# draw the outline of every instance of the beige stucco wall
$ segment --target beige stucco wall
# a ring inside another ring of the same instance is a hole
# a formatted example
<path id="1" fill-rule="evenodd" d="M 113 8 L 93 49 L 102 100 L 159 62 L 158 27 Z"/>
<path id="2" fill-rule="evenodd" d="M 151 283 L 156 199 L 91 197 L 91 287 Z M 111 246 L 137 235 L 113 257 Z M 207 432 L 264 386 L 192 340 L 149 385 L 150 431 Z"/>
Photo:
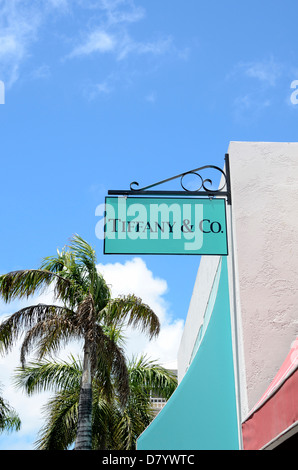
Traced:
<path id="1" fill-rule="evenodd" d="M 262 395 L 280 367 L 298 333 L 298 143 L 231 142 L 229 148 L 232 190 L 232 207 L 237 276 L 236 295 L 239 303 L 238 314 L 241 320 L 244 362 L 243 360 L 248 409 L 252 408 Z"/>

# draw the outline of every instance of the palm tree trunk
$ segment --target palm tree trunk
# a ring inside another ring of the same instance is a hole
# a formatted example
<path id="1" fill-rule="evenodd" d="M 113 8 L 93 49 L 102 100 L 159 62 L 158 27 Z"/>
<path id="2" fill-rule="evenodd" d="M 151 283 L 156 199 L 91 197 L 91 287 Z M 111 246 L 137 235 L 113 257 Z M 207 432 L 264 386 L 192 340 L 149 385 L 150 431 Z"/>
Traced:
<path id="1" fill-rule="evenodd" d="M 85 344 L 84 351 L 83 372 L 82 377 L 80 394 L 78 416 L 78 423 L 76 441 L 75 446 L 75 450 L 92 450 L 92 387 L 91 364 L 91 358 L 90 349 L 87 342 Z"/>

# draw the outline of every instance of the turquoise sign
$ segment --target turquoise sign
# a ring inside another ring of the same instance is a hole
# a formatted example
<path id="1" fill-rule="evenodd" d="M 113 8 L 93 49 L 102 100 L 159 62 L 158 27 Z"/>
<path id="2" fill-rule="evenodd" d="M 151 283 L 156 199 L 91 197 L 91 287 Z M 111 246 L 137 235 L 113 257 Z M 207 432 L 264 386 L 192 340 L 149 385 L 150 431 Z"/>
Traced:
<path id="1" fill-rule="evenodd" d="M 104 254 L 186 254 L 209 255 L 228 255 L 226 221 L 225 199 L 207 198 L 164 198 L 142 197 L 107 197 L 105 203 L 104 236 Z"/>

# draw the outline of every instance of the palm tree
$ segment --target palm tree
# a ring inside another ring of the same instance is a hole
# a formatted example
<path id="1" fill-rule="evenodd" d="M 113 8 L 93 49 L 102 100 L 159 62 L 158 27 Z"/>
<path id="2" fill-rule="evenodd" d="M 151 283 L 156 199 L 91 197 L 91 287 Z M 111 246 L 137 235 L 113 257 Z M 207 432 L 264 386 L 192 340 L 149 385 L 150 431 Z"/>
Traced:
<path id="1" fill-rule="evenodd" d="M 4 432 L 5 431 L 9 432 L 12 431 L 19 431 L 21 426 L 21 421 L 19 417 L 16 412 L 2 396 L 0 396 L 0 433 Z"/>
<path id="2" fill-rule="evenodd" d="M 103 277 L 97 270 L 95 250 L 79 236 L 75 235 L 71 240 L 70 244 L 55 256 L 44 258 L 39 269 L 14 271 L 0 276 L 0 293 L 6 303 L 18 298 L 25 298 L 41 292 L 50 286 L 54 286 L 55 303 L 50 305 L 40 304 L 26 307 L 13 314 L 0 325 L 0 341 L 5 351 L 9 350 L 15 343 L 21 333 L 26 332 L 21 347 L 20 359 L 24 367 L 27 356 L 35 346 L 39 360 L 51 353 L 55 353 L 69 341 L 75 339 L 83 340 L 83 370 L 81 379 L 78 421 L 75 450 L 90 450 L 92 446 L 91 427 L 92 403 L 92 380 L 98 357 L 107 367 L 107 372 L 117 377 L 116 384 L 120 403 L 125 404 L 129 395 L 128 372 L 122 350 L 110 336 L 105 333 L 105 328 L 123 322 L 142 329 L 151 338 L 159 333 L 160 326 L 158 318 L 149 306 L 133 295 L 112 299 L 110 290 Z"/>
<path id="3" fill-rule="evenodd" d="M 92 384 L 93 390 L 92 415 L 92 449 L 127 450 L 135 449 L 137 438 L 150 423 L 154 416 L 150 400 L 151 393 L 156 393 L 165 398 L 169 398 L 177 386 L 177 379 L 173 374 L 156 363 L 142 356 L 138 359 L 132 359 L 128 365 L 130 393 L 125 406 L 120 406 L 118 397 L 114 390 L 111 395 L 107 394 L 102 382 L 102 364 L 98 362 L 98 367 L 94 375 Z M 38 450 L 66 450 L 71 446 L 75 438 L 76 423 L 78 418 L 80 380 L 82 373 L 82 363 L 71 357 L 71 362 L 57 362 L 45 361 L 29 364 L 23 369 L 18 369 L 15 380 L 18 387 L 22 388 L 30 395 L 36 392 L 49 390 L 56 392 L 45 406 L 46 421 L 40 433 L 40 438 L 36 444 Z M 113 377 L 110 385 L 114 388 Z"/>
<path id="4" fill-rule="evenodd" d="M 130 395 L 126 406 L 122 413 L 119 413 L 119 407 L 115 407 L 119 415 L 119 419 L 115 419 L 117 442 L 123 443 L 123 448 L 132 450 L 135 449 L 137 439 L 140 435 L 150 423 L 155 416 L 151 401 L 151 396 L 153 395 L 169 399 L 177 386 L 177 379 L 174 373 L 164 368 L 156 362 L 148 359 L 144 355 L 139 358 L 133 358 L 128 364 L 130 383 Z"/>

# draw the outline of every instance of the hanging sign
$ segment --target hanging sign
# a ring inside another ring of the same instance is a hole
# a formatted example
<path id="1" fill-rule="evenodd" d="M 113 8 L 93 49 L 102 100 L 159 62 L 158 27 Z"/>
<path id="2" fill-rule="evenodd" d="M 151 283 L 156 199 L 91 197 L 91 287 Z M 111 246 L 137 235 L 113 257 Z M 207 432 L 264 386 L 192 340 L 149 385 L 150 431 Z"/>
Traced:
<path id="1" fill-rule="evenodd" d="M 104 235 L 104 254 L 173 254 L 222 255 L 228 255 L 227 239 L 225 199 L 207 198 L 194 198 L 186 197 L 182 198 L 134 197 L 106 197 L 105 206 Z"/>

